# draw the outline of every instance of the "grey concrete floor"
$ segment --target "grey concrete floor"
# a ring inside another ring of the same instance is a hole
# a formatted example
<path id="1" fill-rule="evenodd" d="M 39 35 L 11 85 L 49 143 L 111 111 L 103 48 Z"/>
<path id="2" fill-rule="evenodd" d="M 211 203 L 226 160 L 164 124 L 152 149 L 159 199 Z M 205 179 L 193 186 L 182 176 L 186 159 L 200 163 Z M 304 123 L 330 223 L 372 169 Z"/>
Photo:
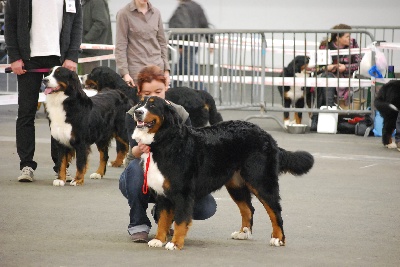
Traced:
<path id="1" fill-rule="evenodd" d="M 275 121 L 257 118 L 252 121 L 271 133 L 280 146 L 288 150 L 307 150 L 315 156 L 315 165 L 309 174 L 298 178 L 287 174 L 280 176 L 280 181 L 284 226 L 287 242 L 285 247 L 272 247 L 268 246 L 271 227 L 268 217 L 258 200 L 254 198 L 255 214 L 252 240 L 240 241 L 230 239 L 230 234 L 240 228 L 241 220 L 238 209 L 224 188 L 214 193 L 218 206 L 217 214 L 205 221 L 194 221 L 182 251 L 167 251 L 162 248 L 150 248 L 145 244 L 132 244 L 126 231 L 129 209 L 127 202 L 118 190 L 118 181 L 122 168 L 108 168 L 103 180 L 90 180 L 87 175 L 95 170 L 99 155 L 94 146 L 84 187 L 52 187 L 53 175 L 51 160 L 48 123 L 41 110 L 36 121 L 36 148 L 35 159 L 38 163 L 35 183 L 19 183 L 16 178 L 19 174 L 19 161 L 15 146 L 15 128 L 16 106 L 0 106 L 0 266 L 400 266 L 400 152 L 383 148 L 380 138 L 349 135 L 311 133 L 299 135 L 294 135 L 283 132 Z M 224 119 L 241 119 L 258 112 L 222 111 Z M 115 157 L 115 149 L 111 149 L 111 157 Z M 156 230 L 154 226 L 151 231 L 152 236 Z"/>

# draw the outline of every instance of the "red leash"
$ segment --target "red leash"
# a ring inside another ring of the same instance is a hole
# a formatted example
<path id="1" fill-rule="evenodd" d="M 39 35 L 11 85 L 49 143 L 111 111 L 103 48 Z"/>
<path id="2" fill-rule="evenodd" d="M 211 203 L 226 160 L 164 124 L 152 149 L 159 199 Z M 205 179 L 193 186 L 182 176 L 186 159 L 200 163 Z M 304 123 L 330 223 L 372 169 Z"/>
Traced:
<path id="1" fill-rule="evenodd" d="M 51 71 L 51 68 L 41 68 L 37 69 L 32 69 L 26 71 L 28 72 L 44 73 L 47 73 Z M 7 67 L 6 69 L 5 67 L 5 73 L 11 73 L 12 71 L 11 67 Z"/>
<path id="2" fill-rule="evenodd" d="M 143 194 L 147 194 L 148 190 L 147 176 L 150 162 L 151 154 L 150 156 L 150 152 L 149 150 L 149 154 L 146 161 L 144 176 L 144 181 L 142 189 Z"/>

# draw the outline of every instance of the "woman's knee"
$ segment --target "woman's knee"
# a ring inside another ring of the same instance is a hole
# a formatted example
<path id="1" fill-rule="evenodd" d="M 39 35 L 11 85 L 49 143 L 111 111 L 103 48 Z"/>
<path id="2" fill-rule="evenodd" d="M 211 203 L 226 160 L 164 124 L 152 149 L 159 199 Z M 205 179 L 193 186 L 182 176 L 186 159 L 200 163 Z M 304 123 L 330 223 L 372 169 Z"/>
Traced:
<path id="1" fill-rule="evenodd" d="M 217 207 L 216 201 L 215 201 L 214 197 L 210 194 L 195 202 L 193 215 L 193 219 L 196 220 L 203 220 L 207 219 L 211 217 L 215 214 Z"/>
<path id="2" fill-rule="evenodd" d="M 138 192 L 142 190 L 143 180 L 144 176 L 142 166 L 141 168 L 140 160 L 138 159 L 133 159 L 129 164 L 121 175 L 120 178 L 120 188 L 122 193 L 129 199 L 133 197 L 134 195 L 138 194 Z"/>

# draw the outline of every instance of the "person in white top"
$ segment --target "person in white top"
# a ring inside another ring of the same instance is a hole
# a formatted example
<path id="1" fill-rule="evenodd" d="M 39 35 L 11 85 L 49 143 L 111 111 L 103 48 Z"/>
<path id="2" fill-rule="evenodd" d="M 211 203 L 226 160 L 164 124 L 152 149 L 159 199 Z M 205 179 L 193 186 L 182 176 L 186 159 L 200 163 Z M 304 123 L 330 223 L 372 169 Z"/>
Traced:
<path id="1" fill-rule="evenodd" d="M 34 178 L 34 171 L 37 167 L 37 163 L 33 160 L 35 149 L 35 117 L 40 89 L 43 77 L 52 67 L 61 65 L 71 70 L 76 71 L 82 36 L 82 14 L 80 0 L 13 0 L 6 2 L 5 11 L 5 40 L 12 71 L 17 74 L 18 86 L 18 116 L 16 124 L 16 134 L 17 152 L 19 156 L 21 173 L 17 180 L 21 182 L 32 182 Z M 56 141 L 51 139 L 51 154 L 55 165 L 53 169 L 58 173 L 58 155 Z"/>

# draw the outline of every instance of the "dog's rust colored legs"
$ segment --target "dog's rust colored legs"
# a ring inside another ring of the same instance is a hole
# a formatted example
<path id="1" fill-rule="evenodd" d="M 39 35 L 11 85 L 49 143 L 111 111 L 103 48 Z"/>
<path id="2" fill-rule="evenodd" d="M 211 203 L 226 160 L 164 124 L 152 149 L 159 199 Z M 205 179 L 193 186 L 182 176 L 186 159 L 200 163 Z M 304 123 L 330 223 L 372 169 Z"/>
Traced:
<path id="1" fill-rule="evenodd" d="M 237 205 L 241 213 L 242 221 L 241 229 L 232 233 L 231 236 L 234 239 L 238 239 L 242 240 L 251 238 L 251 234 L 253 222 L 253 217 L 254 209 L 251 203 L 251 197 L 249 189 L 245 185 L 243 181 L 240 176 L 236 175 L 225 185 L 230 195 L 234 201 Z"/>
<path id="2" fill-rule="evenodd" d="M 174 226 L 174 234 L 172 239 L 171 242 L 166 245 L 166 249 L 172 250 L 175 249 L 182 249 L 184 245 L 184 240 L 190 227 L 192 223 L 191 220 L 189 223 L 185 222 L 183 222 L 180 224 L 178 225 L 175 221 Z"/>
<path id="3" fill-rule="evenodd" d="M 87 162 L 86 164 L 82 170 L 80 172 L 79 169 L 77 169 L 75 178 L 74 179 L 71 183 L 71 185 L 83 185 L 84 183 L 84 177 L 87 170 Z"/>
<path id="4" fill-rule="evenodd" d="M 84 183 L 84 177 L 88 167 L 88 156 L 90 151 L 90 147 L 78 147 L 76 151 L 76 157 L 77 167 L 76 174 L 74 180 L 69 184 L 72 185 L 83 185 Z"/>
<path id="5" fill-rule="evenodd" d="M 170 227 L 172 223 L 174 215 L 173 214 L 171 211 L 169 212 L 165 210 L 162 210 L 160 213 L 160 217 L 158 221 L 158 225 L 157 232 L 155 238 L 156 239 L 160 240 L 162 243 L 166 242 L 167 235 Z"/>
<path id="6" fill-rule="evenodd" d="M 66 178 L 66 171 L 68 163 L 69 154 L 66 155 L 62 157 L 61 162 L 60 168 L 58 174 L 58 179 L 63 181 L 65 184 Z"/>
<path id="7" fill-rule="evenodd" d="M 294 115 L 296 123 L 297 124 L 301 124 L 302 118 L 300 117 L 298 112 L 295 112 Z"/>
<path id="8" fill-rule="evenodd" d="M 282 227 L 282 219 L 277 218 L 277 214 L 274 211 L 268 204 L 263 201 L 261 201 L 269 216 L 272 224 L 273 232 L 272 230 L 270 245 L 277 246 L 284 246 L 285 244 L 285 238 Z"/>
<path id="9" fill-rule="evenodd" d="M 249 186 L 249 188 L 252 192 L 260 201 L 263 205 L 268 214 L 269 215 L 272 226 L 273 231 L 272 231 L 270 243 L 271 246 L 284 246 L 285 244 L 285 236 L 283 230 L 283 221 L 281 217 L 281 207 L 278 200 L 275 201 L 276 198 L 268 198 L 260 196 L 259 192 L 252 187 Z M 269 203 L 265 200 L 265 199 L 269 199 Z M 278 188 L 275 190 L 279 190 Z"/>
<path id="10" fill-rule="evenodd" d="M 115 160 L 113 161 L 111 161 L 111 166 L 114 167 L 120 167 L 123 163 L 123 161 L 128 151 L 129 147 L 129 146 L 123 139 L 118 136 L 115 136 L 115 138 L 117 142 L 117 155 Z"/>
<path id="11" fill-rule="evenodd" d="M 108 161 L 104 158 L 107 157 L 105 152 L 99 148 L 98 150 L 99 150 L 100 159 L 99 162 L 100 162 L 97 170 L 96 173 L 100 175 L 100 177 L 103 177 L 105 173 L 107 162 Z"/>

